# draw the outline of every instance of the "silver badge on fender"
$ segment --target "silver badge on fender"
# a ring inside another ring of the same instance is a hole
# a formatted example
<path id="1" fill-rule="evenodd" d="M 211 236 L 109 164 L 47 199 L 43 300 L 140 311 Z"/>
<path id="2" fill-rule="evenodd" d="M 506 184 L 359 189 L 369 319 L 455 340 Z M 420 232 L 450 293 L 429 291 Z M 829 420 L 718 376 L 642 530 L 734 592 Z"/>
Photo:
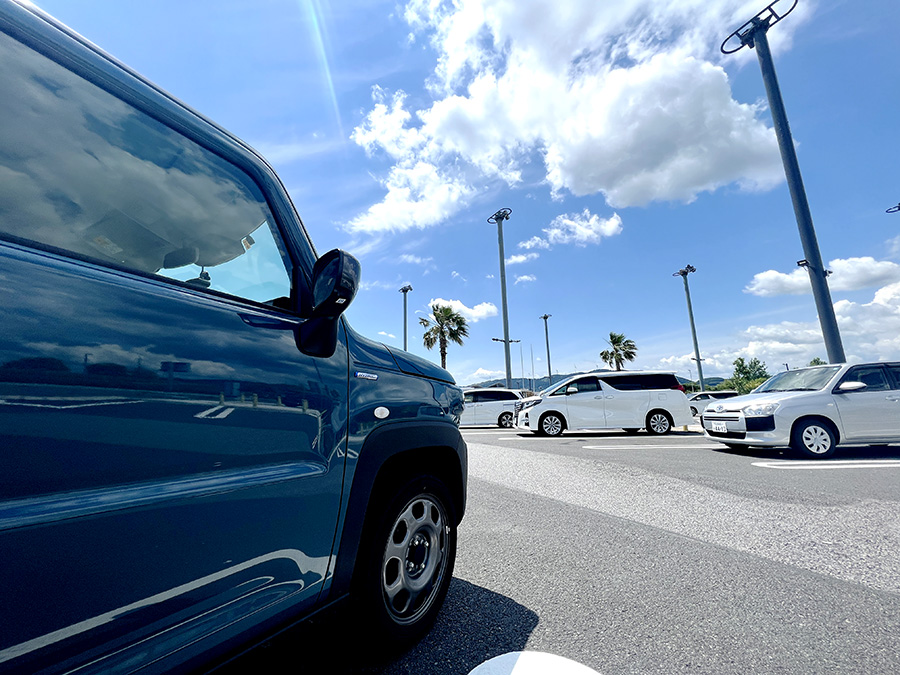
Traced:
<path id="1" fill-rule="evenodd" d="M 364 372 L 360 371 L 356 371 L 354 377 L 374 381 L 378 379 L 378 375 Z"/>

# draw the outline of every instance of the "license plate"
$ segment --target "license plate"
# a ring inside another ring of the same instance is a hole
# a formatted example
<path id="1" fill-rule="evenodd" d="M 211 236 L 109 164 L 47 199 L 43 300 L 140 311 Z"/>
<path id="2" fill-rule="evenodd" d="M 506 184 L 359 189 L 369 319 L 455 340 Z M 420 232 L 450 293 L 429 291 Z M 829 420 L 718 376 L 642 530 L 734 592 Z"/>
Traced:
<path id="1" fill-rule="evenodd" d="M 727 433 L 727 427 L 725 422 L 712 421 L 712 431 L 718 433 Z"/>

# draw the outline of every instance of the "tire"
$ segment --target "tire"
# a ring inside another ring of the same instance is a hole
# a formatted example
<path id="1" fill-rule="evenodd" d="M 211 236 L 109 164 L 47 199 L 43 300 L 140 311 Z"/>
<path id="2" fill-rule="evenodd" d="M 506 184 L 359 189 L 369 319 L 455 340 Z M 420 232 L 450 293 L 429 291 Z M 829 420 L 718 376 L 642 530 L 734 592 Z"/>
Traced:
<path id="1" fill-rule="evenodd" d="M 791 448 L 796 452 L 804 456 L 814 458 L 826 458 L 834 454 L 836 443 L 836 436 L 830 424 L 821 420 L 805 420 L 795 425 L 791 435 Z"/>
<path id="2" fill-rule="evenodd" d="M 456 554 L 457 534 L 455 511 L 447 489 L 439 479 L 425 475 L 408 482 L 390 497 L 385 507 L 382 500 L 375 505 L 379 514 L 371 531 L 367 531 L 357 564 L 353 600 L 363 619 L 359 625 L 366 626 L 366 644 L 387 655 L 393 654 L 422 638 L 431 628 L 446 596 L 452 577 Z"/>
<path id="3" fill-rule="evenodd" d="M 668 413 L 660 410 L 656 410 L 649 413 L 646 420 L 646 431 L 652 435 L 664 435 L 669 433 L 672 429 L 672 420 Z"/>
<path id="4" fill-rule="evenodd" d="M 513 428 L 513 414 L 510 412 L 502 412 L 498 419 L 498 426 L 502 428 Z"/>
<path id="5" fill-rule="evenodd" d="M 690 408 L 691 415 L 694 417 L 696 417 L 699 413 L 698 409 L 696 407 L 692 406 Z"/>
<path id="6" fill-rule="evenodd" d="M 565 427 L 565 422 L 561 415 L 551 412 L 545 414 L 540 418 L 539 425 L 539 431 L 542 435 L 554 437 L 561 435 Z"/>

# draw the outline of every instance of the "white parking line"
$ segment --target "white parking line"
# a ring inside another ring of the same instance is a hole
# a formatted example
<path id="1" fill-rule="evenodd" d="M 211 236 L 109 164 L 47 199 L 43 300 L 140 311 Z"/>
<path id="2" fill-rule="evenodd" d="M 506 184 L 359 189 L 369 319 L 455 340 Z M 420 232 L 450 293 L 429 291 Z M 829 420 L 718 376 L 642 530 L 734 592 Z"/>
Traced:
<path id="1" fill-rule="evenodd" d="M 708 446 L 683 444 L 677 445 L 635 445 L 613 444 L 607 445 L 594 445 L 582 446 L 583 449 L 597 450 L 614 449 L 682 449 L 686 448 L 701 449 L 715 449 L 721 446 L 706 445 Z"/>
<path id="2" fill-rule="evenodd" d="M 900 460 L 811 460 L 807 461 L 785 461 L 753 462 L 753 466 L 772 469 L 791 469 L 795 470 L 806 469 L 818 470 L 825 469 L 864 469 L 887 468 L 900 468 Z"/>
<path id="3" fill-rule="evenodd" d="M 226 408 L 223 406 L 216 406 L 206 410 L 193 416 L 196 418 L 203 419 L 223 419 L 229 415 L 236 409 L 232 407 Z M 218 412 L 218 414 L 212 414 Z"/>

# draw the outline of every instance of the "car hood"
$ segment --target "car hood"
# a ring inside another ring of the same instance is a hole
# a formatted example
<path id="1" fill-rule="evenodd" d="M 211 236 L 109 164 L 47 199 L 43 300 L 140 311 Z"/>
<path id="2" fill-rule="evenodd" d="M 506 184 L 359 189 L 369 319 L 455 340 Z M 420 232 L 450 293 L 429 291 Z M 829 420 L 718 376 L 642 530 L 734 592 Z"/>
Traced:
<path id="1" fill-rule="evenodd" d="M 784 402 L 788 400 L 808 395 L 816 392 L 804 391 L 781 391 L 773 392 L 753 393 L 731 398 L 715 400 L 710 401 L 706 408 L 707 412 L 734 412 L 739 411 L 750 405 Z"/>
<path id="2" fill-rule="evenodd" d="M 438 380 L 452 384 L 455 384 L 455 380 L 448 371 L 433 363 L 423 358 L 410 353 L 403 350 L 385 345 L 386 349 L 393 357 L 401 371 L 408 374 L 416 375 Z"/>
<path id="3" fill-rule="evenodd" d="M 525 397 L 516 402 L 522 404 L 528 402 L 538 402 L 542 400 L 542 396 L 535 395 L 533 396 Z"/>

